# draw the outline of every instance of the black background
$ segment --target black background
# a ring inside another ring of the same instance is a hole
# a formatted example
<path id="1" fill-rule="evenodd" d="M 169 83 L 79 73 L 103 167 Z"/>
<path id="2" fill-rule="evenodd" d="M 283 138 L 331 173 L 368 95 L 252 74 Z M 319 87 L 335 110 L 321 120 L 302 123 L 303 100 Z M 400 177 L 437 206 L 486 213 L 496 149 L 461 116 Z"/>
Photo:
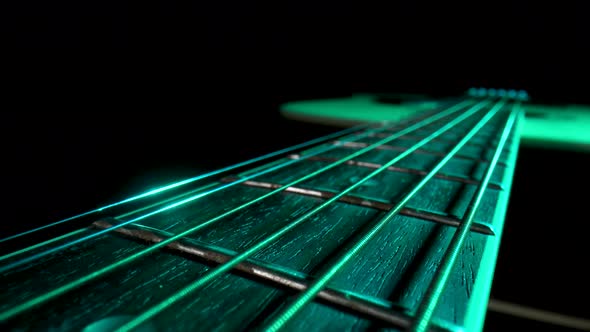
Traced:
<path id="1" fill-rule="evenodd" d="M 279 117 L 278 106 L 288 100 L 345 96 L 353 92 L 415 92 L 441 96 L 456 95 L 473 86 L 526 89 L 537 103 L 590 103 L 587 80 L 590 76 L 587 7 L 577 3 L 499 2 L 453 5 L 414 1 L 401 4 L 355 4 L 345 1 L 299 1 L 263 5 L 244 1 L 195 2 L 167 1 L 134 3 L 123 1 L 20 2 L 6 5 L 3 15 L 4 80 L 1 127 L 5 216 L 1 231 L 7 234 L 62 218 L 161 184 L 252 157 L 336 130 L 332 128 L 294 122 Z M 573 191 L 587 183 L 588 155 L 522 147 L 493 294 L 499 298 L 578 315 L 586 314 L 575 303 L 588 296 L 587 275 L 581 271 L 586 251 L 583 240 L 587 217 L 582 213 L 586 197 Z M 500 324 L 504 321 L 496 317 L 490 324 Z"/>

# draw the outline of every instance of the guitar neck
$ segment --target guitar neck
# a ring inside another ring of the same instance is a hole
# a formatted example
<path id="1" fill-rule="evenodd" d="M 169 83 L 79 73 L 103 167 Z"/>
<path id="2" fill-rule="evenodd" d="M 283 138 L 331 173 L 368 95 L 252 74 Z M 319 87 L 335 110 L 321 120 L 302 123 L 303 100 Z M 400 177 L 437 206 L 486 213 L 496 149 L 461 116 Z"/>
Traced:
<path id="1" fill-rule="evenodd" d="M 425 330 L 481 330 L 492 281 L 517 154 L 521 122 L 520 102 L 508 99 L 484 98 L 448 101 L 398 121 L 380 122 L 354 128 L 306 149 L 287 151 L 268 163 L 252 163 L 247 171 L 218 172 L 206 182 L 193 179 L 80 216 L 90 225 L 0 257 L 3 286 L 0 318 L 10 330 L 58 328 L 62 330 L 136 328 L 140 331 L 165 330 L 239 330 L 255 328 L 309 330 L 364 330 L 382 328 Z"/>

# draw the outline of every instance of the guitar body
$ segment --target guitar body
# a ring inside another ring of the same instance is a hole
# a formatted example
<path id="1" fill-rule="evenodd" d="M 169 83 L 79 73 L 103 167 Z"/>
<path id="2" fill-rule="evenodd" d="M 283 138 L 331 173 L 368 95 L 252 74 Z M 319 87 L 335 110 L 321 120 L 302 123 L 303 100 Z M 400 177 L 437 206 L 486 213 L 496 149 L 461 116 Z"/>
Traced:
<path id="1" fill-rule="evenodd" d="M 548 107 L 535 109 L 543 115 L 527 119 L 522 111 L 536 110 L 516 99 L 478 98 L 439 100 L 409 100 L 394 105 L 377 101 L 374 96 L 362 95 L 348 99 L 286 103 L 282 113 L 292 118 L 343 124 L 372 123 L 301 147 L 166 186 L 51 225 L 62 230 L 56 238 L 45 228 L 1 239 L 0 273 L 3 289 L 0 300 L 0 320 L 5 330 L 120 331 L 264 330 L 327 331 L 406 330 L 479 331 L 483 327 L 520 142 L 588 148 L 588 131 L 541 135 L 535 121 L 556 117 Z M 572 116 L 588 121 L 581 112 L 571 111 Z M 35 235 L 36 243 L 22 240 Z"/>

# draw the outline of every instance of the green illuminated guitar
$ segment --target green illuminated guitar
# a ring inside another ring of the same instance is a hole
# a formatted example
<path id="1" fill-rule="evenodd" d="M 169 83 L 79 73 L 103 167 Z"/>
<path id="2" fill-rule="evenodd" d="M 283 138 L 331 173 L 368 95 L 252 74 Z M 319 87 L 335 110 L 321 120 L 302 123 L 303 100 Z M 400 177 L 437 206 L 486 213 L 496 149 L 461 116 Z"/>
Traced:
<path id="1" fill-rule="evenodd" d="M 282 109 L 286 116 L 315 121 L 364 123 L 327 136 L 215 171 L 178 182 L 21 234 L 4 234 L 0 242 L 0 279 L 4 288 L 0 296 L 0 320 L 5 330 L 122 331 L 296 330 L 300 331 L 405 330 L 478 331 L 482 329 L 520 140 L 560 144 L 582 149 L 589 148 L 589 131 L 554 132 L 542 137 L 536 124 L 524 118 L 524 112 L 536 109 L 523 95 L 480 93 L 477 89 L 464 98 L 411 102 L 399 105 L 383 104 L 373 96 L 358 96 L 348 99 L 289 103 Z"/>

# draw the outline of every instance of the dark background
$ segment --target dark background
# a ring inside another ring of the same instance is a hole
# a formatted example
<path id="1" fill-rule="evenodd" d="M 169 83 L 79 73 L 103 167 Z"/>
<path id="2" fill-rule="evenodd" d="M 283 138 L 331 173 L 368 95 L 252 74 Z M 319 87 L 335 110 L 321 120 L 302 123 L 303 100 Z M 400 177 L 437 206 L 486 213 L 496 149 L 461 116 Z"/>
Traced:
<path id="1" fill-rule="evenodd" d="M 344 96 L 354 92 L 415 92 L 439 96 L 458 95 L 471 86 L 526 89 L 537 103 L 590 103 L 587 80 L 590 76 L 587 8 L 580 4 L 525 2 L 455 5 L 414 2 L 384 5 L 359 5 L 344 1 L 298 1 L 262 5 L 243 1 L 195 2 L 167 1 L 134 3 L 125 1 L 16 2 L 5 6 L 1 19 L 4 85 L 0 126 L 5 220 L 1 231 L 7 234 L 62 218 L 161 184 L 256 156 L 334 131 L 336 129 L 284 120 L 278 113 L 279 104 L 290 100 Z M 493 293 L 494 297 L 565 313 L 588 316 L 576 302 L 588 297 L 587 275 L 581 271 L 587 250 L 584 244 L 587 217 L 582 214 L 586 198 L 573 192 L 587 181 L 588 155 L 522 147 Z M 517 322 L 492 313 L 489 325 L 498 329 Z"/>

